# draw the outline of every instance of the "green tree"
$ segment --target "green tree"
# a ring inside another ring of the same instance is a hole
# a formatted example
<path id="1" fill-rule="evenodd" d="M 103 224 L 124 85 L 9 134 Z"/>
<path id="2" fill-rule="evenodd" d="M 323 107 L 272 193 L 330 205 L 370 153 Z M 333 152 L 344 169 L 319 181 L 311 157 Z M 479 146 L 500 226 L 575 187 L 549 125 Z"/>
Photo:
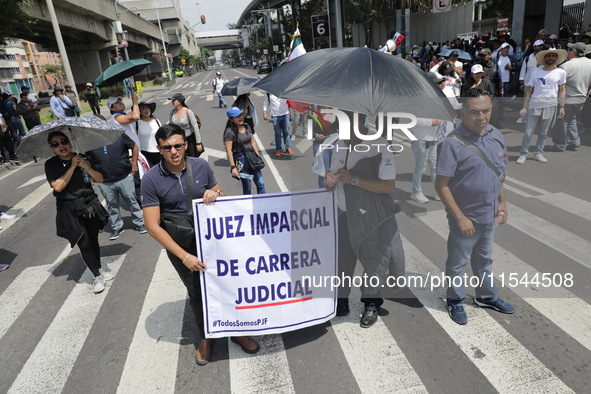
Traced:
<path id="1" fill-rule="evenodd" d="M 53 77 L 54 81 L 53 85 L 55 86 L 62 83 L 60 82 L 65 79 L 64 73 L 64 69 L 63 64 L 59 64 L 61 65 L 45 65 L 43 66 L 44 74 L 47 78 L 47 76 Z"/>
<path id="2" fill-rule="evenodd" d="M 34 21 L 26 10 L 33 5 L 33 0 L 0 0 L 0 9 L 5 11 L 0 12 L 0 45 L 6 45 L 6 39 L 11 38 L 16 38 L 18 32 L 25 32 L 29 34 L 33 34 L 31 27 L 34 23 Z"/>

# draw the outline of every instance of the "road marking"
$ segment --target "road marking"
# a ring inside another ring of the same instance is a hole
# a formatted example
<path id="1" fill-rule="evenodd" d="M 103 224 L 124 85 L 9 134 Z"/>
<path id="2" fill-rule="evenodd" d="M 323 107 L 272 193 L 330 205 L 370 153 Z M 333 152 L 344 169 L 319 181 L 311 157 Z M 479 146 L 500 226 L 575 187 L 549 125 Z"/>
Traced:
<path id="1" fill-rule="evenodd" d="M 586 267 L 591 269 L 591 242 L 546 220 L 530 214 L 526 211 L 508 202 L 507 206 L 510 213 L 508 224 L 518 229 L 542 243 L 568 257 Z"/>
<path id="2" fill-rule="evenodd" d="M 68 244 L 53 263 L 39 266 L 25 268 L 12 282 L 0 297 L 0 316 L 3 316 L 0 320 L 0 339 L 2 338 L 43 285 L 50 276 L 56 267 L 59 266 L 68 255 L 72 249 Z"/>
<path id="3" fill-rule="evenodd" d="M 227 159 L 227 156 L 225 151 L 214 149 L 208 147 L 203 153 L 200 157 L 207 161 L 208 160 L 210 156 L 215 158 L 222 159 Z"/>
<path id="4" fill-rule="evenodd" d="M 474 307 L 469 301 L 464 305 L 469 318 L 469 324 L 461 326 L 451 320 L 444 305 L 445 293 L 445 288 L 438 288 L 432 291 L 428 288 L 411 288 L 413 292 L 425 308 L 456 344 L 499 392 L 523 393 L 536 392 L 549 392 L 572 393 L 570 389 L 512 336 L 482 308 Z M 440 270 L 410 242 L 406 238 L 402 237 L 404 245 L 408 273 L 416 274 L 429 272 L 433 276 L 442 274 Z"/>
<path id="5" fill-rule="evenodd" d="M 181 337 L 186 296 L 187 292 L 181 282 L 164 249 L 160 254 L 150 285 L 147 291 L 142 309 L 128 353 L 125 365 L 118 388 L 117 393 L 152 392 L 172 393 L 175 391 L 176 374 Z"/>
<path id="6" fill-rule="evenodd" d="M 12 174 L 13 174 L 31 164 L 33 162 L 27 162 L 29 163 L 22 164 L 18 166 L 16 166 L 9 164 L 4 164 L 4 166 L 8 171 L 7 173 L 1 176 L 0 177 L 0 181 Z M 2 168 L 1 166 L 0 169 Z"/>
<path id="7" fill-rule="evenodd" d="M 359 327 L 359 315 L 358 311 L 363 310 L 364 306 L 360 301 L 352 301 L 360 299 L 360 292 L 358 288 L 353 288 L 349 297 L 351 313 L 346 317 L 336 317 L 330 322 L 333 329 L 357 383 L 362 393 L 381 393 L 390 392 L 394 389 L 398 392 L 427 392 L 427 390 L 384 323 L 380 318 L 369 330 Z"/>
<path id="8" fill-rule="evenodd" d="M 192 96 L 193 95 L 188 95 L 185 99 L 185 103 L 187 103 Z"/>
<path id="9" fill-rule="evenodd" d="M 265 161 L 267 166 L 273 175 L 276 181 L 281 192 L 288 192 L 289 190 L 285 184 L 276 166 L 271 157 L 267 155 L 267 159 Z M 261 141 L 258 134 L 254 134 L 254 137 L 258 146 L 263 147 L 264 146 Z M 259 149 L 261 156 L 266 155 L 263 150 Z"/>
<path id="10" fill-rule="evenodd" d="M 591 202 L 586 201 L 570 195 L 560 192 L 558 193 L 550 193 L 534 197 L 537 199 L 564 210 L 574 215 L 585 219 L 591 221 Z"/>
<path id="11" fill-rule="evenodd" d="M 213 93 L 212 95 L 211 93 L 206 96 L 206 101 L 208 102 L 213 101 L 214 95 L 213 97 Z"/>
<path id="12" fill-rule="evenodd" d="M 99 294 L 94 294 L 92 290 L 93 275 L 87 268 L 66 300 L 24 366 L 8 392 L 13 393 L 31 393 L 40 391 L 57 393 L 62 391 L 75 362 L 81 350 L 99 311 L 113 283 L 109 281 L 104 291 Z M 126 255 L 110 256 L 101 259 L 103 264 L 107 263 L 114 276 L 118 271 Z"/>
<path id="13" fill-rule="evenodd" d="M 255 90 L 250 92 L 259 97 L 264 97 L 265 95 L 265 93 L 259 90 Z"/>
<path id="14" fill-rule="evenodd" d="M 16 188 L 18 189 L 31 185 L 43 180 L 46 180 L 46 176 L 44 175 L 40 175 L 30 179 L 30 180 L 18 187 Z"/>
<path id="15" fill-rule="evenodd" d="M 167 99 L 161 103 L 162 106 L 167 105 L 171 103 L 171 100 Z"/>
<path id="16" fill-rule="evenodd" d="M 232 393 L 238 393 L 242 394 L 253 393 L 262 393 L 269 392 L 281 394 L 295 393 L 286 353 L 282 339 L 280 335 L 266 335 L 257 337 L 256 338 L 260 346 L 260 351 L 255 355 L 250 355 L 244 352 L 239 345 L 228 340 L 229 360 L 231 387 Z"/>
<path id="17" fill-rule="evenodd" d="M 312 141 L 309 140 L 305 138 L 298 143 L 297 143 L 295 147 L 301 152 L 304 153 L 312 147 Z"/>
<path id="18" fill-rule="evenodd" d="M 250 76 L 250 75 L 236 69 L 232 70 L 239 74 L 245 76 Z"/>
<path id="19" fill-rule="evenodd" d="M 18 216 L 14 219 L 3 220 L 2 223 L 3 231 L 5 231 L 9 228 L 15 223 L 22 217 L 24 216 L 41 201 L 48 195 L 52 192 L 52 188 L 47 184 L 44 183 L 28 195 L 6 212 L 10 214 Z"/>
<path id="20" fill-rule="evenodd" d="M 539 188 L 530 184 L 523 182 L 511 177 L 506 177 L 505 180 L 509 182 L 513 183 L 531 190 L 536 192 L 540 194 L 546 194 L 550 193 L 549 191 L 542 189 Z"/>
<path id="21" fill-rule="evenodd" d="M 510 289 L 560 328 L 591 351 L 591 305 L 579 298 L 564 287 L 539 287 L 518 285 L 520 286 L 510 286 Z M 543 274 L 503 248 L 494 244 L 494 266 L 495 278 L 502 272 L 508 274 L 515 273 L 518 279 L 522 278 L 526 275 L 531 279 L 536 276 L 541 279 Z M 443 238 L 447 240 L 449 229 L 444 210 L 429 211 L 417 217 Z M 508 283 L 506 278 L 505 283 Z"/>
<path id="22" fill-rule="evenodd" d="M 505 183 L 504 185 L 504 189 L 512 192 L 526 198 L 530 198 L 533 197 L 532 195 L 514 187 L 509 185 L 510 184 Z"/>

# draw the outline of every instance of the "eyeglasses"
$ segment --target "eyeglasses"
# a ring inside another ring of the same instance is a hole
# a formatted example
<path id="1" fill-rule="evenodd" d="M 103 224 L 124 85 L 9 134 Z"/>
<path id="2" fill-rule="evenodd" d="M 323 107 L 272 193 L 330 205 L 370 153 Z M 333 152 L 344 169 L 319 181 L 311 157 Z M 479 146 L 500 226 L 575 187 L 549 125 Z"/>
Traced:
<path id="1" fill-rule="evenodd" d="M 53 141 L 49 143 L 50 147 L 55 148 L 59 147 L 60 145 L 60 144 L 65 146 L 66 145 L 70 144 L 70 140 L 66 138 L 62 138 L 59 142 L 57 141 Z"/>
<path id="2" fill-rule="evenodd" d="M 168 145 L 160 146 L 159 148 L 164 151 L 169 152 L 173 148 L 178 151 L 185 148 L 185 144 L 184 143 L 182 144 Z"/>

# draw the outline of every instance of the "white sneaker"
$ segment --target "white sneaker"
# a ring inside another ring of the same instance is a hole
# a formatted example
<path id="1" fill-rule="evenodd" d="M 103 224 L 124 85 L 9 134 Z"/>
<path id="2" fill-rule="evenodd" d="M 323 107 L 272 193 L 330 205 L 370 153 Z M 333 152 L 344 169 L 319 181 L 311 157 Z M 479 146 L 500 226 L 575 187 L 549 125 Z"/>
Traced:
<path id="1" fill-rule="evenodd" d="M 15 219 L 16 217 L 16 215 L 7 214 L 6 212 L 0 212 L 0 219 L 4 220 Z"/>
<path id="2" fill-rule="evenodd" d="M 115 277 L 111 273 L 103 271 L 103 269 L 99 269 L 100 275 L 105 281 L 109 281 L 113 279 Z"/>
<path id="3" fill-rule="evenodd" d="M 534 155 L 534 160 L 535 160 L 541 163 L 546 163 L 549 161 L 542 155 L 544 154 L 539 153 Z"/>
<path id="4" fill-rule="evenodd" d="M 518 159 L 516 161 L 517 164 L 524 164 L 526 160 L 527 156 L 525 155 L 520 155 Z"/>
<path id="5" fill-rule="evenodd" d="M 417 192 L 419 193 L 412 193 L 411 195 L 411 199 L 419 203 L 425 204 L 423 203 L 428 203 L 429 201 L 424 195 L 422 192 Z"/>
<path id="6" fill-rule="evenodd" d="M 290 140 L 292 141 L 295 141 L 296 137 L 295 134 L 293 134 L 290 136 Z"/>
<path id="7" fill-rule="evenodd" d="M 101 275 L 94 278 L 94 293 L 101 293 L 105 288 L 105 280 Z"/>
<path id="8" fill-rule="evenodd" d="M 434 195 L 434 200 L 439 201 L 441 201 L 441 199 L 437 193 Z"/>

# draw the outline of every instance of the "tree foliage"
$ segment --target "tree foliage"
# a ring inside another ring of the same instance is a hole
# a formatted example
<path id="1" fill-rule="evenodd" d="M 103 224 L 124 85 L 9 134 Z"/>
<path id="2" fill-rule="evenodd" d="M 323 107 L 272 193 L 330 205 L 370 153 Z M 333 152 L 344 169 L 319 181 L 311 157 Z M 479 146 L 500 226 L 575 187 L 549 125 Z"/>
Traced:
<path id="1" fill-rule="evenodd" d="M 0 0 L 0 21 L 0 45 L 5 45 L 8 38 L 16 38 L 16 31 L 25 31 L 28 33 L 32 33 L 31 26 L 33 25 L 34 21 L 28 13 L 28 8 L 33 4 L 33 0 Z"/>

